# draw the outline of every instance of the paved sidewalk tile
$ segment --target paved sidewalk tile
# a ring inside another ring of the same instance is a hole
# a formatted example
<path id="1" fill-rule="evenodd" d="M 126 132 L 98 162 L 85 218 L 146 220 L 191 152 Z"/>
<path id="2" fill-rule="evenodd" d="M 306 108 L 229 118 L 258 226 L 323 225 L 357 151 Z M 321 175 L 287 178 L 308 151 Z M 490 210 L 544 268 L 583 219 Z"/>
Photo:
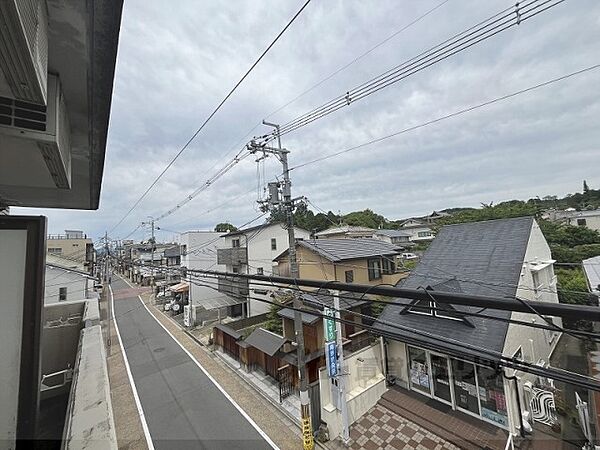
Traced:
<path id="1" fill-rule="evenodd" d="M 390 450 L 394 449 L 411 450 L 461 450 L 460 448 L 386 408 L 380 405 L 375 405 L 360 419 L 351 426 L 350 436 L 351 440 L 349 448 L 359 450 L 374 450 L 381 449 Z M 346 448 L 339 439 L 327 444 L 330 449 L 341 450 Z"/>

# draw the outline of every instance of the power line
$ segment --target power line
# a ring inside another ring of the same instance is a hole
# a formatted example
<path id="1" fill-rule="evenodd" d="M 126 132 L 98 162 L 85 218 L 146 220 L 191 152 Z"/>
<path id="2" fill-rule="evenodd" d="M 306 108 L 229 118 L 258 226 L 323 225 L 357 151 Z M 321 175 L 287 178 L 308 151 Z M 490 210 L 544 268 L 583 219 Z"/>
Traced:
<path id="1" fill-rule="evenodd" d="M 384 73 L 354 88 L 326 103 L 292 120 L 281 127 L 280 135 L 284 135 L 293 131 L 381 90 L 469 48 L 500 33 L 561 3 L 566 0 L 548 0 L 538 3 L 541 0 L 533 0 L 526 4 L 517 3 L 514 7 L 508 8 L 460 33 Z"/>
<path id="2" fill-rule="evenodd" d="M 357 62 L 401 33 L 414 25 L 431 14 L 449 1 L 450 0 L 445 0 L 443 1 L 427 11 L 387 37 L 355 58 L 325 77 L 289 101 L 267 115 L 265 119 L 270 117 L 298 100 L 321 85 Z"/>
<path id="3" fill-rule="evenodd" d="M 470 112 L 474 110 L 500 102 L 508 99 L 564 80 L 579 75 L 599 68 L 600 64 L 596 64 L 567 74 L 505 95 L 471 106 L 437 118 L 395 132 L 333 153 L 327 154 L 318 158 L 304 162 L 290 168 L 292 170 L 307 166 L 322 161 L 356 150 L 360 149 L 415 130 Z"/>
<path id="4" fill-rule="evenodd" d="M 188 147 L 223 105 L 231 96 L 274 45 L 308 5 L 311 0 L 307 0 L 262 53 L 217 106 L 205 120 L 192 136 L 188 140 L 151 184 L 116 225 L 111 228 L 110 234 L 127 218 L 146 196 L 168 170 Z"/>

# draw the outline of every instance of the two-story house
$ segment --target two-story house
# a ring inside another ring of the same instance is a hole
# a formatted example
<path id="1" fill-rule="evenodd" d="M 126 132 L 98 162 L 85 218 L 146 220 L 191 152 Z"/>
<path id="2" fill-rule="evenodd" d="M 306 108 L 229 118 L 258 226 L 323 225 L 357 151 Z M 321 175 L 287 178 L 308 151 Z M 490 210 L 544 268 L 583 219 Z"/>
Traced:
<path id="1" fill-rule="evenodd" d="M 408 247 L 414 245 L 410 241 L 412 233 L 402 230 L 383 229 L 379 229 L 374 231 L 373 236 L 374 239 L 378 239 L 385 242 L 403 247 Z"/>
<path id="2" fill-rule="evenodd" d="M 339 225 L 341 226 L 329 228 L 325 230 L 315 233 L 314 237 L 317 239 L 333 239 L 356 238 L 371 238 L 376 230 L 367 227 L 357 226 L 343 225 Z"/>
<path id="3" fill-rule="evenodd" d="M 569 208 L 565 210 L 559 210 L 551 209 L 543 213 L 542 217 L 548 220 L 568 225 L 584 227 L 597 231 L 600 231 L 600 209 L 578 211 L 573 208 Z"/>
<path id="4" fill-rule="evenodd" d="M 420 301 L 398 298 L 384 309 L 374 326 L 382 333 L 394 333 L 394 339 L 386 338 L 388 375 L 395 377 L 397 385 L 421 395 L 424 402 L 436 401 L 449 408 L 474 417 L 516 434 L 522 429 L 524 412 L 529 410 L 529 403 L 523 390 L 526 383 L 539 383 L 541 379 L 519 371 L 515 382 L 513 370 L 499 368 L 497 357 L 490 356 L 490 351 L 546 367 L 560 336 L 560 332 L 509 323 L 513 320 L 546 325 L 546 320 L 538 315 L 473 307 L 445 305 L 435 303 L 436 292 L 482 295 L 557 303 L 556 282 L 550 249 L 536 221 L 531 216 L 451 225 L 443 227 L 422 257 L 416 268 L 401 285 L 406 288 L 430 290 L 431 300 Z M 560 319 L 552 318 L 554 325 L 562 326 Z"/>
<path id="5" fill-rule="evenodd" d="M 280 223 L 267 223 L 262 225 L 252 227 L 232 232 L 222 235 L 224 239 L 223 248 L 217 249 L 217 263 L 225 267 L 226 271 L 231 273 L 268 275 L 276 274 L 277 264 L 273 262 L 275 257 L 288 248 L 288 230 Z M 250 295 L 246 305 L 247 309 L 246 313 L 248 317 L 266 313 L 271 309 L 269 304 L 258 299 L 272 301 L 270 294 L 273 290 L 268 287 L 260 285 L 249 285 L 247 281 L 242 279 L 228 280 L 223 276 L 219 280 L 219 289 L 231 295 L 242 297 Z M 295 238 L 299 241 L 310 238 L 310 233 L 302 228 L 294 227 Z"/>
<path id="6" fill-rule="evenodd" d="M 296 254 L 300 278 L 322 280 L 335 280 L 348 283 L 371 284 L 395 284 L 407 275 L 405 272 L 398 270 L 397 259 L 403 248 L 375 239 L 319 239 L 313 240 L 298 241 L 296 245 Z M 278 265 L 280 276 L 290 276 L 288 253 L 287 249 L 274 260 Z"/>
<path id="7" fill-rule="evenodd" d="M 416 243 L 424 241 L 430 241 L 435 237 L 430 225 L 430 224 L 424 221 L 415 219 L 407 219 L 399 225 L 399 230 L 406 232 L 410 234 L 409 240 Z"/>
<path id="8" fill-rule="evenodd" d="M 191 324 L 200 324 L 205 321 L 229 316 L 238 317 L 244 315 L 244 306 L 247 300 L 246 295 L 241 296 L 231 295 L 218 291 L 207 284 L 188 278 L 190 282 L 190 288 Z M 181 262 L 181 269 L 203 270 L 226 271 L 226 265 L 218 264 L 217 255 L 219 250 L 224 248 L 226 244 L 221 232 L 207 231 L 188 231 L 180 234 Z"/>

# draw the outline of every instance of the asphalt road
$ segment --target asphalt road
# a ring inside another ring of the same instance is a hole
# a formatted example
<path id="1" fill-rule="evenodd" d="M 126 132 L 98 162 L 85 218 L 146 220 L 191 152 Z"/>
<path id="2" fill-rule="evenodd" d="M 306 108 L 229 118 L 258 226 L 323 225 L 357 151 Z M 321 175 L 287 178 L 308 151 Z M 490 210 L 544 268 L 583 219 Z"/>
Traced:
<path id="1" fill-rule="evenodd" d="M 121 279 L 113 277 L 112 287 L 114 295 L 114 314 L 154 447 L 158 449 L 265 449 L 272 447 L 204 373 L 189 356 L 157 322 L 146 309 L 132 289 Z"/>

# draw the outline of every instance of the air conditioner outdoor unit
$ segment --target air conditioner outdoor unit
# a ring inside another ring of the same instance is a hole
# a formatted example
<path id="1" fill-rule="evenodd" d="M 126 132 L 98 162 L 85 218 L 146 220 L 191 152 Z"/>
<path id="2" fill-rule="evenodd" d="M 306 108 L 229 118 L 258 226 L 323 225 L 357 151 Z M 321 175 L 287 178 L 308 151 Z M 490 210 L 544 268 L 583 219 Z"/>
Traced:
<path id="1" fill-rule="evenodd" d="M 29 145 L 36 146 L 42 156 L 57 188 L 69 189 L 71 185 L 71 161 L 70 128 L 66 107 L 58 76 L 48 74 L 48 95 L 47 105 L 32 103 L 5 97 L 0 97 L 0 143 L 3 135 L 21 140 Z M 10 149 L 2 149 L 2 151 L 10 151 Z"/>
<path id="2" fill-rule="evenodd" d="M 0 68 L 13 95 L 17 99 L 46 105 L 47 100 L 48 52 L 48 14 L 45 0 L 0 0 Z"/>

